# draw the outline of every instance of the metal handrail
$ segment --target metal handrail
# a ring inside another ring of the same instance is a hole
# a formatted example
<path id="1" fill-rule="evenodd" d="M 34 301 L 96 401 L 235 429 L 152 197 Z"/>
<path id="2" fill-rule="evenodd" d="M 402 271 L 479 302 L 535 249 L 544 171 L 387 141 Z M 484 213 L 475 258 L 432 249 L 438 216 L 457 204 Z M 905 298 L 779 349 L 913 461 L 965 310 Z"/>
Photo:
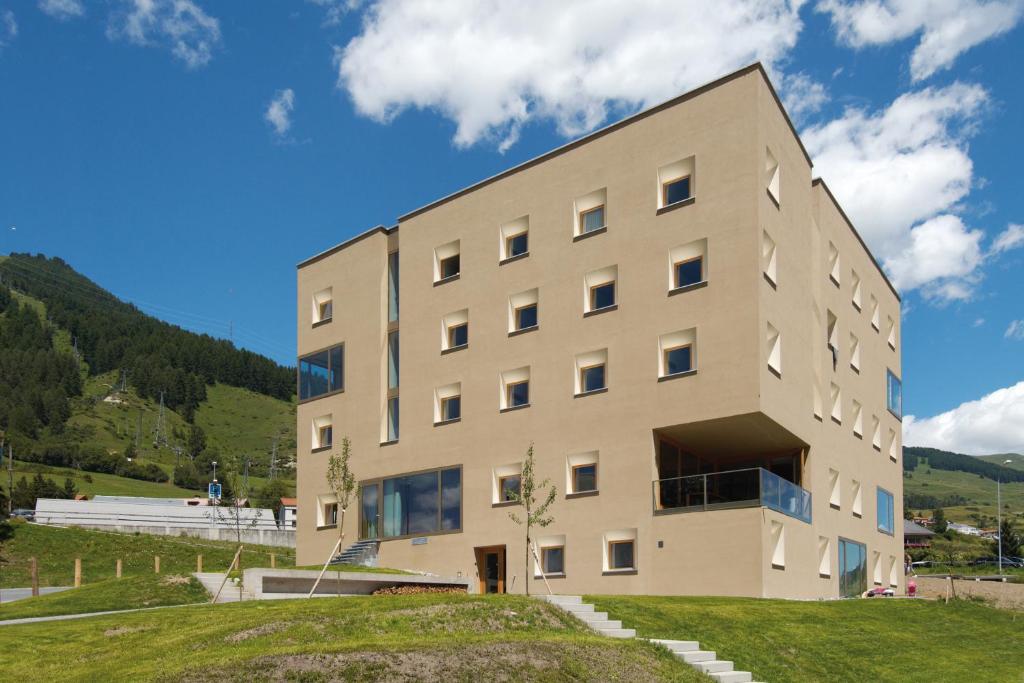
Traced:
<path id="1" fill-rule="evenodd" d="M 733 470 L 655 480 L 652 485 L 653 503 L 655 513 L 666 511 L 684 512 L 747 507 L 765 507 L 809 523 L 811 519 L 811 492 L 763 468 L 743 468 Z M 716 502 L 709 502 L 709 482 L 713 476 L 713 484 L 710 489 L 715 495 L 719 494 L 722 488 L 719 482 L 733 482 L 731 488 L 739 487 L 739 491 Z M 676 504 L 664 502 L 666 485 L 677 481 Z M 756 479 L 745 480 L 739 475 L 746 474 L 756 475 Z M 682 486 L 684 481 L 693 481 L 694 487 Z"/>

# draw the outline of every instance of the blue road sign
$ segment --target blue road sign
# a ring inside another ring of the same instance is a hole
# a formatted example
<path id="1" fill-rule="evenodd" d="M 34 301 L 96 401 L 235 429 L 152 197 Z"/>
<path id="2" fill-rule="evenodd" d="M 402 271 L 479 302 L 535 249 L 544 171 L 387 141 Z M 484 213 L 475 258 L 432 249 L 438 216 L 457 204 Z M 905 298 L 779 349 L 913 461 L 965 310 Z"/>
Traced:
<path id="1" fill-rule="evenodd" d="M 208 494 L 210 499 L 217 499 L 221 498 L 221 484 L 216 482 L 211 482 L 208 486 Z"/>

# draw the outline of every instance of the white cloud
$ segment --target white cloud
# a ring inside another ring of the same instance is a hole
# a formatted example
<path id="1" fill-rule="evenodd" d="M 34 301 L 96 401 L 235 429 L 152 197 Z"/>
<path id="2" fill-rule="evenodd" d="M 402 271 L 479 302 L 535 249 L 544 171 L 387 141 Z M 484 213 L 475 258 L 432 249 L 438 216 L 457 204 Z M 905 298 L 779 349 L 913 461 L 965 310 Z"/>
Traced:
<path id="1" fill-rule="evenodd" d="M 291 114 L 294 109 L 294 92 L 290 87 L 277 92 L 269 104 L 264 115 L 265 120 L 272 126 L 277 136 L 282 137 L 287 134 L 291 126 Z"/>
<path id="2" fill-rule="evenodd" d="M 1004 338 L 1012 340 L 1019 340 L 1024 341 L 1024 320 L 1012 320 L 1004 334 Z"/>
<path id="3" fill-rule="evenodd" d="M 127 7 L 112 15 L 106 34 L 112 39 L 122 38 L 139 46 L 158 46 L 167 48 L 191 70 L 204 66 L 211 60 L 213 51 L 220 44 L 221 37 L 218 19 L 208 15 L 193 0 L 121 0 Z"/>
<path id="4" fill-rule="evenodd" d="M 0 50 L 9 45 L 12 40 L 18 35 L 18 25 L 16 21 L 15 16 L 10 9 L 0 12 Z"/>
<path id="5" fill-rule="evenodd" d="M 335 26 L 339 25 L 346 14 L 359 8 L 363 0 L 306 0 L 324 9 L 325 13 L 324 26 Z"/>
<path id="6" fill-rule="evenodd" d="M 983 326 L 985 323 L 985 319 L 983 318 L 978 318 L 974 321 L 973 326 L 975 328 Z"/>
<path id="7" fill-rule="evenodd" d="M 543 0 L 523 0 L 513 3 L 468 3 L 457 0 L 378 0 L 365 10 L 361 32 L 344 47 L 335 50 L 339 87 L 348 91 L 359 113 L 386 123 L 408 108 L 434 109 L 456 123 L 455 145 L 468 146 L 483 140 L 495 140 L 503 150 L 515 142 L 522 125 L 538 119 L 552 119 L 563 136 L 574 136 L 599 126 L 610 114 L 656 103 L 760 59 L 769 69 L 795 45 L 801 26 L 798 0 L 721 0 L 712 4 L 698 0 L 565 0 L 556 3 Z"/>
<path id="8" fill-rule="evenodd" d="M 1007 228 L 997 236 L 990 249 L 991 254 L 999 254 L 1017 248 L 1024 246 L 1024 225 L 1016 224 L 1009 224 Z"/>
<path id="9" fill-rule="evenodd" d="M 83 16 L 85 12 L 85 8 L 80 0 L 38 0 L 39 9 L 50 16 L 60 20 L 65 20 L 78 17 Z"/>
<path id="10" fill-rule="evenodd" d="M 975 271 L 985 258 L 979 245 L 984 233 L 967 228 L 954 213 L 972 188 L 973 166 L 966 145 L 989 101 L 988 93 L 979 85 L 958 83 L 942 88 L 927 88 L 900 96 L 883 110 L 873 112 L 860 108 L 849 108 L 835 120 L 807 128 L 801 136 L 815 162 L 815 171 L 825 179 L 873 251 L 886 266 L 898 287 L 909 289 L 924 287 L 926 295 L 941 300 L 970 298 L 976 280 Z"/>
<path id="11" fill-rule="evenodd" d="M 795 74 L 782 76 L 780 89 L 783 102 L 786 110 L 795 121 L 801 121 L 808 115 L 819 111 L 830 99 L 828 92 L 823 84 L 814 80 L 803 71 Z"/>
<path id="12" fill-rule="evenodd" d="M 939 70 L 949 68 L 960 54 L 989 39 L 1007 32 L 1017 24 L 1024 12 L 1024 0 L 853 0 L 823 0 L 817 4 L 818 11 L 829 13 L 840 42 L 855 48 L 892 43 L 920 34 L 921 38 L 911 55 L 910 68 L 912 78 L 916 81 L 929 77 Z"/>
<path id="13" fill-rule="evenodd" d="M 991 453 L 1024 452 L 1024 380 L 1012 386 L 992 392 L 978 400 L 966 402 L 951 410 L 929 418 L 905 417 L 903 423 L 904 444 L 915 446 L 924 446 L 977 455 Z"/>

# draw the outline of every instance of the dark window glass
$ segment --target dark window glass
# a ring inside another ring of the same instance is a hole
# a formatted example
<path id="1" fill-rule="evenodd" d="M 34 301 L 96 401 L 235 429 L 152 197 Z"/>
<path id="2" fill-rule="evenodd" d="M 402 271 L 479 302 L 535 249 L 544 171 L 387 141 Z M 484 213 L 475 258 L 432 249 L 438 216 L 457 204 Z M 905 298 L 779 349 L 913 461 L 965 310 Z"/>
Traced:
<path id="1" fill-rule="evenodd" d="M 391 322 L 398 320 L 399 312 L 399 252 L 396 251 L 389 254 L 388 261 L 389 320 Z"/>
<path id="2" fill-rule="evenodd" d="M 461 529 L 461 470 L 457 468 L 441 471 L 441 531 L 449 531 Z"/>
<path id="3" fill-rule="evenodd" d="M 468 323 L 463 323 L 449 329 L 449 342 L 451 348 L 459 347 L 468 344 Z"/>
<path id="4" fill-rule="evenodd" d="M 517 309 L 516 313 L 517 321 L 517 329 L 526 329 L 538 325 L 538 313 L 536 304 L 533 304 Z"/>
<path id="5" fill-rule="evenodd" d="M 375 484 L 361 488 L 361 511 L 362 517 L 361 538 L 368 539 L 373 539 L 378 538 L 379 532 L 378 528 L 379 500 L 379 485 Z"/>
<path id="6" fill-rule="evenodd" d="M 324 521 L 325 525 L 337 525 L 338 504 L 333 503 L 325 505 L 324 514 Z"/>
<path id="7" fill-rule="evenodd" d="M 902 418 L 902 388 L 901 381 L 891 370 L 887 370 L 887 409 L 898 418 Z"/>
<path id="8" fill-rule="evenodd" d="M 343 346 L 338 346 L 299 359 L 299 399 L 306 399 L 343 389 L 344 359 Z"/>
<path id="9" fill-rule="evenodd" d="M 529 383 L 524 381 L 509 385 L 508 390 L 509 394 L 508 399 L 509 407 L 515 407 L 529 404 Z"/>
<path id="10" fill-rule="evenodd" d="M 324 448 L 332 446 L 332 426 L 325 426 L 320 429 L 320 442 L 319 447 Z"/>
<path id="11" fill-rule="evenodd" d="M 866 559 L 866 547 L 862 544 L 844 539 L 839 539 L 839 577 L 840 595 L 844 597 L 858 596 L 866 590 L 867 582 Z"/>
<path id="12" fill-rule="evenodd" d="M 692 370 L 692 346 L 683 346 L 666 351 L 665 366 L 666 364 L 666 374 L 671 375 Z"/>
<path id="13" fill-rule="evenodd" d="M 606 284 L 596 286 L 591 289 L 591 310 L 597 310 L 615 305 L 615 283 L 611 282 Z"/>
<path id="14" fill-rule="evenodd" d="M 526 253 L 528 250 L 528 233 L 525 232 L 514 236 L 507 239 L 507 257 L 514 257 Z"/>
<path id="15" fill-rule="evenodd" d="M 449 420 L 458 419 L 461 415 L 461 396 L 456 396 L 448 398 L 442 400 L 443 408 L 442 420 Z"/>
<path id="16" fill-rule="evenodd" d="M 440 261 L 440 271 L 441 279 L 451 277 L 460 273 L 460 255 L 457 254 Z"/>
<path id="17" fill-rule="evenodd" d="M 664 185 L 664 205 L 667 206 L 690 198 L 690 178 L 687 177 L 669 182 Z"/>
<path id="18" fill-rule="evenodd" d="M 675 283 L 676 287 L 682 287 L 698 283 L 703 280 L 702 258 L 696 258 L 675 264 Z"/>
<path id="19" fill-rule="evenodd" d="M 582 214 L 582 232 L 587 233 L 605 227 L 604 208 L 605 207 L 601 206 L 587 211 Z"/>
<path id="20" fill-rule="evenodd" d="M 330 391 L 337 391 L 343 388 L 344 362 L 343 347 L 340 346 L 330 349 Z"/>
<path id="21" fill-rule="evenodd" d="M 581 375 L 581 388 L 583 393 L 605 388 L 605 365 L 599 365 L 583 369 Z"/>
<path id="22" fill-rule="evenodd" d="M 877 528 L 881 531 L 891 534 L 894 533 L 894 499 L 893 495 L 884 489 L 877 488 Z"/>
<path id="23" fill-rule="evenodd" d="M 634 543 L 631 541 L 615 542 L 610 544 L 609 563 L 610 569 L 630 569 L 634 567 Z"/>
<path id="24" fill-rule="evenodd" d="M 389 388 L 394 389 L 399 387 L 399 332 L 395 331 L 388 334 L 388 358 Z"/>
<path id="25" fill-rule="evenodd" d="M 388 441 L 396 441 L 399 437 L 399 399 L 396 397 L 388 400 Z"/>
<path id="26" fill-rule="evenodd" d="M 549 547 L 543 549 L 543 572 L 549 574 L 559 574 L 564 573 L 564 547 Z"/>
<path id="27" fill-rule="evenodd" d="M 596 482 L 596 474 L 597 468 L 596 464 L 591 464 L 587 465 L 579 466 L 573 468 L 573 493 L 593 491 L 597 489 Z"/>
<path id="28" fill-rule="evenodd" d="M 511 475 L 500 479 L 500 501 L 509 501 L 514 499 L 510 494 L 518 494 L 520 490 L 520 475 Z"/>

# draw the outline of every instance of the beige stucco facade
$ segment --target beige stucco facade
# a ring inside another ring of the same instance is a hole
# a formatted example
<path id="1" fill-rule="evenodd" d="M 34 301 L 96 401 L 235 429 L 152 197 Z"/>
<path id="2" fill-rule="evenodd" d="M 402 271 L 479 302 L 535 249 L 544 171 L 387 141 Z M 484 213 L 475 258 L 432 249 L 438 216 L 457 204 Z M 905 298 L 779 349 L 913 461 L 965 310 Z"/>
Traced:
<path id="1" fill-rule="evenodd" d="M 904 587 L 902 567 L 900 421 L 887 407 L 887 369 L 900 378 L 900 301 L 822 182 L 813 181 L 810 162 L 760 65 L 755 65 L 403 217 L 395 228 L 378 228 L 300 264 L 297 290 L 299 357 L 344 344 L 344 390 L 300 401 L 298 408 L 298 563 L 323 562 L 339 536 L 322 509 L 330 500 L 324 472 L 343 435 L 351 440 L 356 479 L 368 481 L 438 468 L 461 467 L 461 512 L 457 530 L 380 539 L 378 564 L 448 575 L 478 576 L 478 548 L 505 546 L 503 589 L 522 593 L 526 570 L 524 533 L 497 499 L 496 478 L 516 468 L 533 442 L 538 473 L 558 487 L 551 525 L 534 533 L 538 546 L 563 545 L 564 571 L 548 578 L 555 592 L 735 595 L 800 598 L 840 595 L 840 538 L 865 545 L 867 585 Z M 715 473 L 758 467 L 775 472 L 811 493 L 810 521 L 758 503 L 728 508 L 713 494 L 734 476 Z M 388 330 L 399 330 L 399 439 L 388 441 Z M 536 290 L 537 329 L 510 334 L 510 297 Z M 504 226 L 528 216 L 528 255 L 500 263 Z M 660 210 L 662 175 L 681 169 L 690 174 L 691 199 Z M 588 284 L 611 271 L 615 280 L 615 307 L 586 315 Z M 663 347 L 680 338 L 690 344 L 694 370 L 665 378 Z M 672 263 L 695 254 L 703 258 L 703 283 L 673 290 Z M 465 310 L 470 339 L 467 347 L 443 353 L 443 320 Z M 604 360 L 606 390 L 578 396 L 578 364 Z M 503 377 L 520 379 L 528 367 L 529 405 L 503 411 Z M 459 276 L 436 284 L 437 249 L 458 240 Z M 397 323 L 388 316 L 388 253 L 398 251 L 400 309 Z M 438 389 L 459 386 L 461 418 L 438 424 Z M 606 228 L 579 238 L 579 208 L 603 201 Z M 571 493 L 572 465 L 596 463 L 597 493 Z M 876 492 L 878 487 L 893 494 L 894 534 L 877 529 Z M 633 540 L 632 568 L 609 571 L 609 541 Z M 345 516 L 346 545 L 361 536 L 358 495 Z M 706 491 L 683 505 L 664 492 L 683 488 Z M 317 429 L 329 423 L 333 432 L 332 447 L 316 449 Z M 326 298 L 331 301 L 330 321 L 315 322 Z"/>

